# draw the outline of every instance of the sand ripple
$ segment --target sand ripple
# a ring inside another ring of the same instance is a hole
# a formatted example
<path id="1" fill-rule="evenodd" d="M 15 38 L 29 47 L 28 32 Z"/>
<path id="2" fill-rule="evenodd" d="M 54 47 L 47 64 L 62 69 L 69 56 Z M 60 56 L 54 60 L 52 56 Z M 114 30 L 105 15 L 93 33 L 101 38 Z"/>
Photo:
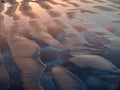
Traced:
<path id="1" fill-rule="evenodd" d="M 120 55 L 119 57 L 120 49 L 120 24 L 119 17 L 120 19 L 119 10 L 119 0 L 6 0 L 4 1 L 0 0 L 0 90 L 62 90 L 94 90 L 117 90 L 120 82 L 120 61 L 119 63 Z"/>

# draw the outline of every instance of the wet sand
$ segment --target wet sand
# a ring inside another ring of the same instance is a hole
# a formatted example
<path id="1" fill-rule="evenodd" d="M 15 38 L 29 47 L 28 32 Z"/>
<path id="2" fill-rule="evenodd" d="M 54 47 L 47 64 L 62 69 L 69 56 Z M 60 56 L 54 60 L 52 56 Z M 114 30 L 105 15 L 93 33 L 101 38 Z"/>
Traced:
<path id="1" fill-rule="evenodd" d="M 65 0 L 11 0 L 4 0 L 6 2 L 0 1 L 0 90 L 119 90 L 120 80 L 120 54 L 120 26 L 119 28 L 120 23 L 119 18 L 120 18 L 119 11 L 119 0 Z"/>

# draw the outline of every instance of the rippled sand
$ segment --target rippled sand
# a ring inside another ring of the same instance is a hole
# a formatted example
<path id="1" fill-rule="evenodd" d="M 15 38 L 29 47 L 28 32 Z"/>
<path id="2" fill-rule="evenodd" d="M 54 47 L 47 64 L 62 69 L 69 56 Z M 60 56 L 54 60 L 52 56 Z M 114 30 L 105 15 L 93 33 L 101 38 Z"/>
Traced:
<path id="1" fill-rule="evenodd" d="M 119 90 L 120 88 L 120 41 L 120 0 L 0 0 L 0 90 Z"/>

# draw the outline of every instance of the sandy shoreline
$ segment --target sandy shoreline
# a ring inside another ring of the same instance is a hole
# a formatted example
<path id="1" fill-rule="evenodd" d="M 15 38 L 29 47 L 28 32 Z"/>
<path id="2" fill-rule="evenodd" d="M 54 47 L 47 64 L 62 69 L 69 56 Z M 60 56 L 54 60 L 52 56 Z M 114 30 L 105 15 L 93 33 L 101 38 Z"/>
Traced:
<path id="1" fill-rule="evenodd" d="M 0 2 L 0 90 L 62 90 L 119 90 L 120 80 L 120 44 L 120 24 L 119 17 L 120 19 L 119 10 L 119 0 L 111 1 L 113 0 L 73 0 L 43 0 L 45 1 L 37 0 L 7 0 L 4 2 Z"/>

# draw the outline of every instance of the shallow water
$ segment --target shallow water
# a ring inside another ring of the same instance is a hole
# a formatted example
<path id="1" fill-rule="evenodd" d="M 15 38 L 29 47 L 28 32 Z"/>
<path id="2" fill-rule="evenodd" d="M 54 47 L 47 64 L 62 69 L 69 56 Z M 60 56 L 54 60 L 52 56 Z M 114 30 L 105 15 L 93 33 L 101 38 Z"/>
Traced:
<path id="1" fill-rule="evenodd" d="M 120 0 L 0 0 L 0 90 L 119 90 L 120 82 L 120 46 Z"/>

